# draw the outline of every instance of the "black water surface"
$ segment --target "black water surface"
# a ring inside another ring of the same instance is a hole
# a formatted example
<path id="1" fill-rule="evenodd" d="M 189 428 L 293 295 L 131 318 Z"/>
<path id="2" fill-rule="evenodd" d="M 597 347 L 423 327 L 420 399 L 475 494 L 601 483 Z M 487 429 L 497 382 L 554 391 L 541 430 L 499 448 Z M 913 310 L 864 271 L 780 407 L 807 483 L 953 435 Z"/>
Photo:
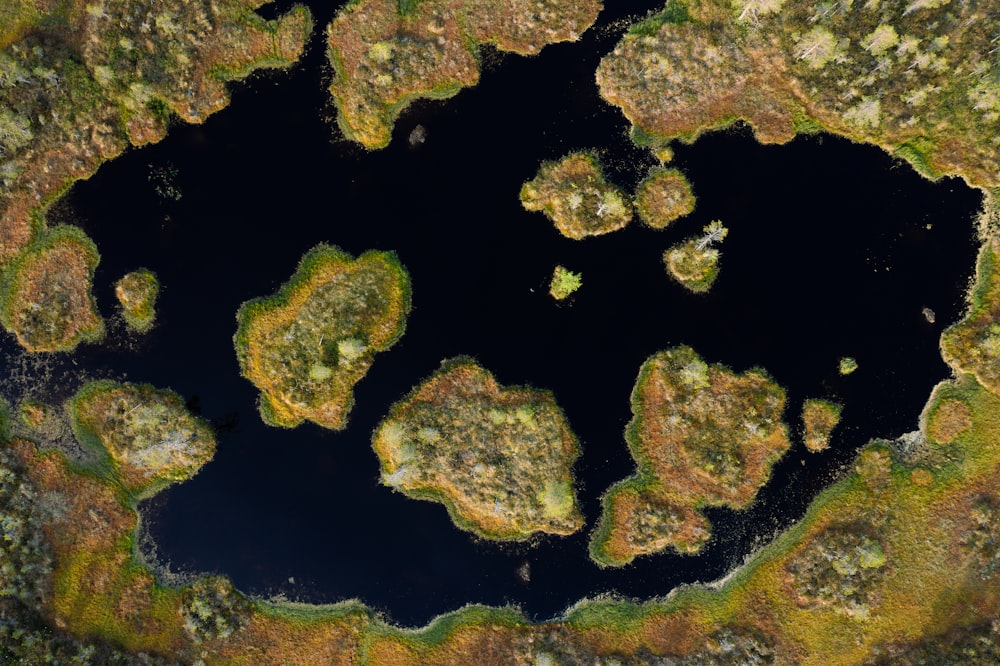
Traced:
<path id="1" fill-rule="evenodd" d="M 174 388 L 220 428 L 218 455 L 198 476 L 145 504 L 144 511 L 160 556 L 181 570 L 226 572 L 243 591 L 325 603 L 356 596 L 404 624 L 418 624 L 468 602 L 520 604 L 532 618 L 552 617 L 581 597 L 610 591 L 641 598 L 664 594 L 679 583 L 718 578 L 764 540 L 795 520 L 868 438 L 910 431 L 933 384 L 949 374 L 937 351 L 938 333 L 960 313 L 976 250 L 970 220 L 980 198 L 957 181 L 928 182 L 876 149 L 825 136 L 801 138 L 784 147 L 760 147 L 745 129 L 716 133 L 676 150 L 676 164 L 690 177 L 699 200 L 695 213 L 662 233 L 634 226 L 606 237 L 578 242 L 562 238 L 544 217 L 521 210 L 516 193 L 540 162 L 579 148 L 597 147 L 620 185 L 632 187 L 650 165 L 647 157 L 629 145 L 623 116 L 597 98 L 593 70 L 618 37 L 608 28 L 591 31 L 581 44 L 551 46 L 535 59 L 492 56 L 480 86 L 447 102 L 419 103 L 401 119 L 391 147 L 369 154 L 336 138 L 324 85 L 323 44 L 318 36 L 304 62 L 289 74 L 259 75 L 235 92 L 232 106 L 198 127 L 177 126 L 160 145 L 128 153 L 73 189 L 54 214 L 83 225 L 104 253 L 96 278 L 99 304 L 111 313 L 113 280 L 142 265 L 157 272 L 163 284 L 156 329 L 135 343 L 84 349 L 77 358 L 88 369 L 127 371 L 129 379 Z M 660 554 L 616 571 L 601 571 L 587 559 L 587 533 L 512 546 L 481 543 L 453 527 L 441 505 L 410 500 L 381 487 L 369 435 L 389 406 L 448 357 L 471 353 L 505 384 L 527 383 L 552 389 L 582 441 L 583 455 L 577 467 L 583 509 L 592 528 L 604 488 L 633 470 L 621 433 L 630 416 L 628 397 L 640 363 L 657 349 L 690 343 L 708 360 L 740 369 L 763 366 L 788 390 L 790 424 L 806 397 L 831 397 L 846 405 L 833 449 L 810 456 L 799 445 L 777 466 L 773 480 L 747 512 L 712 511 L 717 535 L 699 558 Z M 349 429 L 335 434 L 310 425 L 286 431 L 263 426 L 255 410 L 256 390 L 240 376 L 231 341 L 240 302 L 272 292 L 291 275 L 300 256 L 318 242 L 332 242 L 355 254 L 371 248 L 395 250 L 411 272 L 415 303 L 406 334 L 358 386 Z M 661 252 L 715 218 L 729 226 L 719 281 L 707 295 L 692 295 L 666 277 Z M 556 262 L 583 273 L 584 285 L 568 306 L 556 305 L 545 290 Z M 180 201 L 157 197 L 149 174 L 175 168 Z M 411 150 L 405 139 L 418 122 L 429 131 L 425 145 Z M 857 358 L 861 369 L 845 379 L 835 369 L 844 354 Z M 530 562 L 531 582 L 523 584 L 514 572 Z M 604 24 L 638 8 L 620 5 Z M 937 325 L 922 318 L 924 306 L 937 312 Z"/>

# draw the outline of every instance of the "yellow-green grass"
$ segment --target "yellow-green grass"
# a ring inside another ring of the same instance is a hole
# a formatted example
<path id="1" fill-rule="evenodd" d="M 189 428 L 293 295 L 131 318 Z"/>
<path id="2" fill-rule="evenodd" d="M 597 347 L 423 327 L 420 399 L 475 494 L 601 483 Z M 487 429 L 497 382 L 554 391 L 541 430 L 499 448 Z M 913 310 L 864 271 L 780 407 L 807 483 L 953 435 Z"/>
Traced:
<path id="1" fill-rule="evenodd" d="M 160 286 L 155 274 L 148 269 L 142 268 L 125 275 L 115 283 L 115 295 L 121 307 L 123 317 L 127 325 L 133 330 L 139 332 L 147 332 L 152 326 L 155 319 L 155 308 Z"/>
<path id="2" fill-rule="evenodd" d="M 304 254 L 292 278 L 273 295 L 245 302 L 237 312 L 238 329 L 233 339 L 242 374 L 261 391 L 259 406 L 263 421 L 274 426 L 295 427 L 306 419 L 333 430 L 345 428 L 353 401 L 353 386 L 365 376 L 377 353 L 391 348 L 402 335 L 411 306 L 411 288 L 408 274 L 393 252 L 369 251 L 355 259 L 337 247 L 321 244 Z"/>
<path id="3" fill-rule="evenodd" d="M 838 363 L 838 373 L 845 376 L 855 372 L 859 367 L 858 361 L 852 357 L 842 357 Z"/>
<path id="4" fill-rule="evenodd" d="M 583 518 L 577 505 L 572 467 L 579 454 L 579 444 L 551 393 L 525 387 L 502 387 L 489 372 L 467 357 L 444 361 L 440 369 L 395 405 L 373 434 L 373 447 L 380 460 L 382 483 L 416 499 L 443 502 L 456 526 L 490 540 L 525 540 L 538 532 L 567 535 L 583 527 Z"/>
<path id="5" fill-rule="evenodd" d="M 601 4 L 596 0 L 572 3 L 561 0 L 547 0 L 534 4 L 515 2 L 475 2 L 471 0 L 360 0 L 348 3 L 327 27 L 327 54 L 334 71 L 330 92 L 338 111 L 337 123 L 346 138 L 374 150 L 388 145 L 397 116 L 416 99 L 445 99 L 479 82 L 479 52 L 482 45 L 488 43 L 501 50 L 532 56 L 548 43 L 574 40 L 595 21 Z"/>
<path id="6" fill-rule="evenodd" d="M 607 182 L 595 155 L 585 152 L 574 152 L 555 162 L 546 162 L 541 165 L 535 178 L 522 186 L 520 193 L 521 204 L 526 210 L 542 212 L 550 219 L 563 236 L 577 240 L 590 236 L 606 234 L 625 227 L 632 218 L 633 207 L 631 197 L 621 189 Z"/>
<path id="7" fill-rule="evenodd" d="M 100 258 L 96 247 L 82 230 L 70 226 L 57 226 L 38 239 L 3 272 L 0 288 L 0 320 L 7 330 L 15 334 L 19 343 L 30 352 L 72 351 L 81 342 L 95 342 L 104 337 L 105 329 L 92 294 L 93 275 Z"/>
<path id="8" fill-rule="evenodd" d="M 552 278 L 550 282 L 549 292 L 552 297 L 557 300 L 564 300 L 573 294 L 582 286 L 582 274 L 574 272 L 561 265 L 557 265 L 554 269 Z"/>
<path id="9" fill-rule="evenodd" d="M 685 553 L 697 552 L 709 538 L 709 525 L 699 509 L 715 504 L 739 509 L 746 507 L 769 478 L 771 466 L 790 446 L 786 427 L 781 421 L 785 400 L 785 392 L 762 371 L 755 369 L 739 375 L 719 365 L 708 365 L 690 347 L 681 346 L 652 355 L 641 367 L 631 397 L 633 417 L 624 433 L 637 467 L 635 475 L 611 487 L 602 498 L 603 512 L 590 542 L 591 559 L 603 566 L 622 566 L 637 556 L 654 553 L 670 547 Z"/>

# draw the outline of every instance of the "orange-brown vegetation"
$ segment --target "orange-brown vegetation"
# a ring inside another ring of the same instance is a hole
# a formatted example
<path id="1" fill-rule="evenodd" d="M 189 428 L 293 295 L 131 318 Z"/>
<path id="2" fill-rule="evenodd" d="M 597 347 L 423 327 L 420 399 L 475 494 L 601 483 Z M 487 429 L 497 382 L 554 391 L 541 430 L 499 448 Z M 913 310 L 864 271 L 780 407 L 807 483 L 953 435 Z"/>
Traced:
<path id="1" fill-rule="evenodd" d="M 632 201 L 628 194 L 606 181 L 596 157 L 590 153 L 578 152 L 569 155 L 556 162 L 543 163 L 534 179 L 525 183 L 520 191 L 520 200 L 526 210 L 543 212 L 555 225 L 562 235 L 577 240 L 590 236 L 606 234 L 622 228 L 632 219 Z"/>
<path id="2" fill-rule="evenodd" d="M 538 532 L 567 535 L 583 527 L 583 518 L 577 506 L 572 467 L 580 451 L 576 438 L 550 392 L 521 387 L 502 388 L 492 375 L 469 358 L 444 361 L 440 370 L 413 390 L 411 394 L 395 405 L 373 435 L 373 446 L 381 462 L 382 482 L 414 498 L 444 502 L 456 525 L 487 539 L 523 540 Z"/>
<path id="3" fill-rule="evenodd" d="M 968 407 L 964 402 L 952 399 L 941 402 L 931 414 L 928 422 L 927 434 L 936 442 L 940 444 L 950 444 L 958 436 L 970 428 L 972 424 L 972 417 Z"/>
<path id="4" fill-rule="evenodd" d="M 604 512 L 591 544 L 591 556 L 601 565 L 623 565 L 634 557 L 671 546 L 681 552 L 697 552 L 709 537 L 708 523 L 696 510 L 707 505 L 726 505 L 735 508 L 746 508 L 769 477 L 771 466 L 790 446 L 786 429 L 781 420 L 785 399 L 783 390 L 757 369 L 740 375 L 716 365 L 708 366 L 690 347 L 683 346 L 655 354 L 642 365 L 632 395 L 633 418 L 626 430 L 626 439 L 638 466 L 636 475 L 610 488 L 604 498 Z"/>
<path id="5" fill-rule="evenodd" d="M 57 227 L 29 248 L 5 273 L 0 295 L 0 320 L 7 329 L 15 334 L 20 344 L 30 351 L 72 351 L 81 341 L 97 341 L 104 335 L 104 324 L 95 306 L 91 292 L 93 274 L 99 260 L 96 248 L 82 232 L 72 227 Z"/>
<path id="6" fill-rule="evenodd" d="M 574 40 L 593 23 L 602 5 L 598 0 L 571 2 L 564 0 L 491 0 L 487 2 L 467 0 L 363 0 L 348 4 L 327 28 L 328 52 L 335 74 L 330 90 L 338 110 L 338 123 L 345 136 L 373 150 L 388 145 L 394 123 L 401 111 L 417 98 L 445 98 L 456 94 L 461 88 L 475 85 L 479 78 L 478 52 L 481 44 L 491 43 L 500 50 L 532 55 L 549 43 Z"/>
<path id="7" fill-rule="evenodd" d="M 805 401 L 802 408 L 803 442 L 807 449 L 814 452 L 825 450 L 829 447 L 832 433 L 840 420 L 841 414 L 841 406 L 825 400 L 811 399 Z"/>
<path id="8" fill-rule="evenodd" d="M 655 229 L 662 229 L 677 219 L 691 213 L 695 206 L 695 197 L 692 192 L 690 184 L 681 172 L 675 169 L 661 169 L 654 169 L 637 187 L 635 197 L 635 206 L 641 220 L 648 226 Z"/>
<path id="9" fill-rule="evenodd" d="M 883 147 L 909 161 L 927 175 L 958 174 L 977 186 L 1000 186 L 1000 87 L 993 72 L 997 16 L 984 4 L 914 0 L 886 0 L 876 3 L 818 3 L 807 0 L 710 0 L 690 3 L 669 0 L 661 13 L 637 24 L 602 62 L 596 77 L 603 97 L 623 110 L 635 127 L 635 137 L 653 146 L 674 138 L 692 139 L 703 131 L 744 119 L 752 126 L 760 142 L 786 143 L 798 132 L 824 130 Z"/>
<path id="10" fill-rule="evenodd" d="M 294 276 L 273 295 L 243 303 L 237 316 L 239 323 L 234 342 L 242 374 L 261 391 L 260 413 L 267 424 L 293 428 L 307 419 L 330 429 L 344 429 L 353 403 L 353 386 L 367 374 L 376 354 L 389 348 L 402 336 L 411 305 L 409 276 L 392 252 L 370 251 L 355 259 L 338 248 L 321 244 L 310 250 L 301 260 Z"/>

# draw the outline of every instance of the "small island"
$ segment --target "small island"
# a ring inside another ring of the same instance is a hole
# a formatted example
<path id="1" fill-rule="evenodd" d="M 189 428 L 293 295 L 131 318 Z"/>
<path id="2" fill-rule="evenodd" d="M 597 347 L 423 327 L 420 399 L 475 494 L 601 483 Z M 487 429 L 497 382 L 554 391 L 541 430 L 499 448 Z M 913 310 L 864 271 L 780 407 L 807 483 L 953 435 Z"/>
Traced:
<path id="1" fill-rule="evenodd" d="M 500 50 L 534 56 L 547 44 L 576 40 L 595 21 L 602 5 L 598 0 L 575 2 L 552 0 L 528 3 L 463 0 L 361 0 L 347 4 L 327 28 L 328 57 L 335 73 L 330 91 L 338 111 L 337 122 L 345 137 L 373 150 L 389 144 L 396 117 L 415 99 L 445 99 L 478 82 L 480 70 L 479 53 L 481 44 L 489 44 Z"/>
<path id="2" fill-rule="evenodd" d="M 353 386 L 367 374 L 376 353 L 387 350 L 402 336 L 411 305 L 410 277 L 393 252 L 369 251 L 356 258 L 334 246 L 320 244 L 305 254 L 292 278 L 273 295 L 244 302 L 237 315 L 238 329 L 233 339 L 242 374 L 261 391 L 259 410 L 266 424 L 282 427 L 294 427 L 307 420 L 334 430 L 345 428 L 353 402 Z"/>
<path id="3" fill-rule="evenodd" d="M 696 200 L 689 182 L 681 172 L 675 169 L 656 168 L 652 170 L 649 174 L 637 187 L 635 197 L 635 204 L 639 217 L 646 226 L 655 229 L 663 229 L 677 219 L 691 213 L 694 209 Z"/>
<path id="4" fill-rule="evenodd" d="M 14 333 L 22 346 L 32 352 L 72 351 L 83 341 L 99 341 L 105 334 L 104 323 L 96 308 L 92 293 L 93 274 L 100 257 L 92 241 L 77 227 L 60 226 L 50 230 L 16 259 L 4 273 L 0 293 L 0 320 L 6 329 Z"/>
<path id="5" fill-rule="evenodd" d="M 842 357 L 838 363 L 838 371 L 840 375 L 845 376 L 852 374 L 857 370 L 859 366 L 857 361 L 852 357 Z"/>
<path id="6" fill-rule="evenodd" d="M 496 540 L 524 540 L 539 532 L 568 536 L 585 524 L 577 505 L 572 467 L 580 451 L 577 440 L 551 393 L 526 387 L 501 387 L 490 373 L 469 358 L 458 358 L 443 362 L 441 368 L 392 408 L 373 436 L 373 446 L 381 462 L 382 482 L 412 498 L 443 502 L 456 525 L 481 537 Z"/>
<path id="7" fill-rule="evenodd" d="M 115 285 L 115 295 L 121 307 L 124 320 L 131 329 L 137 332 L 146 332 L 151 328 L 155 318 L 155 306 L 160 286 L 155 274 L 150 270 L 143 268 L 127 274 L 117 281 Z"/>
<path id="8" fill-rule="evenodd" d="M 96 381 L 86 385 L 68 401 L 67 407 L 74 433 L 81 444 L 98 458 L 97 468 L 108 475 L 130 493 L 140 496 L 151 494 L 169 484 L 191 479 L 215 454 L 215 436 L 208 424 L 190 413 L 181 397 L 171 391 L 158 389 L 149 385 L 127 384 L 108 381 Z"/>
<path id="9" fill-rule="evenodd" d="M 826 400 L 816 399 L 809 399 L 804 402 L 802 410 L 802 419 L 804 431 L 803 438 L 803 443 L 809 451 L 818 452 L 828 448 L 833 430 L 840 421 L 842 408 L 840 405 Z"/>
<path id="10" fill-rule="evenodd" d="M 565 300 L 579 289 L 582 284 L 582 277 L 580 273 L 572 272 L 561 265 L 557 265 L 554 270 L 549 289 L 550 296 L 559 301 Z"/>
<path id="11" fill-rule="evenodd" d="M 699 510 L 704 507 L 724 505 L 738 510 L 749 505 L 769 477 L 772 464 L 790 447 L 786 426 L 781 421 L 785 400 L 785 392 L 759 369 L 737 374 L 719 365 L 708 365 L 690 347 L 681 346 L 654 354 L 643 364 L 631 396 L 633 417 L 624 434 L 637 465 L 637 474 L 609 488 L 603 499 L 603 512 L 591 542 L 591 556 L 601 566 L 622 566 L 638 556 L 672 547 L 682 553 L 697 553 L 709 538 L 709 524 Z"/>
<path id="12" fill-rule="evenodd" d="M 625 227 L 632 218 L 632 203 L 628 193 L 606 182 L 596 156 L 585 152 L 577 152 L 569 155 L 556 162 L 543 163 L 534 179 L 525 183 L 520 192 L 521 205 L 528 211 L 541 211 L 552 221 L 563 236 L 577 240 L 590 236 L 606 234 Z"/>
<path id="13" fill-rule="evenodd" d="M 714 221 L 705 227 L 701 237 L 691 238 L 669 248 L 663 255 L 663 260 L 669 275 L 690 291 L 696 293 L 706 293 L 714 283 L 719 273 L 719 262 L 720 252 L 712 245 L 723 240 L 729 232 L 719 221 Z"/>

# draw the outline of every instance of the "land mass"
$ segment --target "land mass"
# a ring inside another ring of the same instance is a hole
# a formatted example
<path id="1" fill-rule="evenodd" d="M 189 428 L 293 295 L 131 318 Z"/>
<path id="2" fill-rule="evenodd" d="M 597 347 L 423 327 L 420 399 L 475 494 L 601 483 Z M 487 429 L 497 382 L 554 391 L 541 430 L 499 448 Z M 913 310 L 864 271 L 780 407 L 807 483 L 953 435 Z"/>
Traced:
<path id="1" fill-rule="evenodd" d="M 464 0 L 362 0 L 346 5 L 327 28 L 328 56 L 335 73 L 330 91 L 338 111 L 337 122 L 345 137 L 373 150 L 388 145 L 396 118 L 414 99 L 445 99 L 479 82 L 479 50 L 485 43 L 504 51 L 533 56 L 549 43 L 574 41 L 593 24 L 603 4 L 598 0 L 508 0 L 503 2 Z"/>
<path id="2" fill-rule="evenodd" d="M 572 466 L 579 453 L 579 444 L 550 392 L 521 387 L 501 388 L 492 375 L 469 358 L 446 360 L 437 372 L 396 405 L 374 433 L 373 446 L 381 462 L 383 483 L 411 497 L 443 502 L 456 525 L 487 539 L 523 540 L 539 532 L 562 535 L 572 534 L 584 525 L 577 504 Z"/>
<path id="3" fill-rule="evenodd" d="M 708 540 L 711 528 L 699 509 L 722 504 L 737 509 L 746 507 L 769 477 L 771 466 L 790 446 L 786 427 L 781 421 L 785 398 L 783 390 L 760 371 L 752 370 L 740 376 L 720 366 L 706 364 L 690 347 L 682 346 L 654 354 L 642 365 L 632 395 L 633 418 L 624 433 L 637 467 L 636 475 L 609 488 L 602 501 L 603 511 L 591 542 L 591 556 L 601 566 L 621 566 L 639 555 L 655 553 L 669 547 L 684 553 L 696 553 Z"/>
<path id="4" fill-rule="evenodd" d="M 402 336 L 411 305 L 410 278 L 393 252 L 369 251 L 355 259 L 335 246 L 319 244 L 303 256 L 293 277 L 273 295 L 244 302 L 237 315 L 238 329 L 233 339 L 242 374 L 261 391 L 259 406 L 262 419 L 272 426 L 295 427 L 306 419 L 331 429 L 344 429 L 353 403 L 353 386 L 367 374 L 376 353 L 389 349 Z"/>

